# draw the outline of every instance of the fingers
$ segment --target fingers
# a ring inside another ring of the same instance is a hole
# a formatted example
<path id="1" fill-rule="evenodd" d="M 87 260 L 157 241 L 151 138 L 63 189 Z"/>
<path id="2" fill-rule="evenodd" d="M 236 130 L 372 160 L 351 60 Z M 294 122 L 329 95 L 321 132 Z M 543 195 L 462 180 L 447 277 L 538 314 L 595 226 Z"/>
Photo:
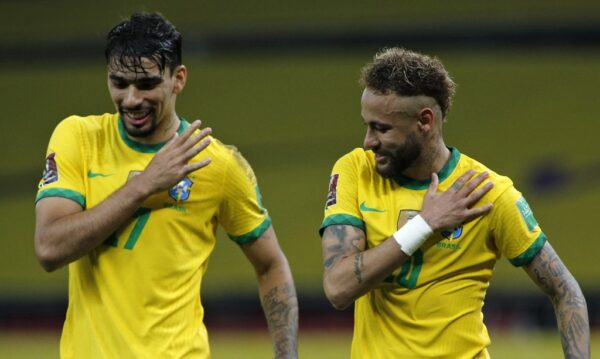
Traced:
<path id="1" fill-rule="evenodd" d="M 436 173 L 432 173 L 431 180 L 426 196 L 431 194 L 435 194 L 437 191 L 437 190 L 439 183 L 439 179 Z"/>
<path id="2" fill-rule="evenodd" d="M 466 218 L 462 223 L 466 223 L 489 212 L 492 208 L 494 206 L 490 203 L 489 203 L 482 206 L 474 208 L 469 209 Z"/>
<path id="3" fill-rule="evenodd" d="M 158 152 L 159 153 L 163 152 L 167 150 L 172 147 L 177 140 L 179 136 L 177 132 L 175 132 L 171 138 L 166 142 L 164 146 L 162 146 Z"/>
<path id="4" fill-rule="evenodd" d="M 172 138 L 168 141 L 166 145 L 161 148 L 160 152 L 170 151 L 174 154 L 180 154 L 182 159 L 186 161 L 191 159 L 209 145 L 211 141 L 210 138 L 205 138 L 213 133 L 211 128 L 205 128 L 199 131 L 197 131 L 200 127 L 203 121 L 196 120 L 179 136 L 176 132 Z"/>
<path id="5" fill-rule="evenodd" d="M 182 140 L 186 140 L 197 130 L 201 127 L 202 123 L 202 121 L 200 120 L 194 120 L 190 125 L 183 133 L 181 136 Z"/>
<path id="6" fill-rule="evenodd" d="M 474 204 L 478 201 L 487 193 L 492 189 L 494 184 L 492 182 L 488 182 L 482 186 L 468 195 L 466 198 L 467 202 L 467 205 L 470 206 Z"/>
<path id="7" fill-rule="evenodd" d="M 472 168 L 462 175 L 452 184 L 451 189 L 456 190 L 454 191 L 459 191 L 465 184 L 475 173 L 475 172 Z"/>
<path id="8" fill-rule="evenodd" d="M 178 142 L 178 144 L 184 144 L 188 142 L 188 140 L 194 133 L 197 130 L 201 128 L 202 122 L 201 120 L 196 120 L 191 123 L 181 135 L 176 134 L 176 142 Z"/>
<path id="9" fill-rule="evenodd" d="M 203 129 L 197 133 L 191 136 L 185 141 L 184 148 L 186 151 L 190 148 L 194 146 L 203 139 L 212 134 L 212 129 L 208 127 Z"/>
<path id="10" fill-rule="evenodd" d="M 187 165 L 185 167 L 186 174 L 197 170 L 206 166 L 211 163 L 212 159 L 210 158 L 206 158 L 200 161 L 190 163 Z"/>
<path id="11" fill-rule="evenodd" d="M 476 188 L 485 180 L 489 177 L 489 174 L 486 170 L 478 175 L 473 179 L 464 185 L 460 191 L 462 195 L 466 196 L 470 193 Z"/>
<path id="12" fill-rule="evenodd" d="M 199 145 L 195 146 L 188 150 L 185 154 L 185 158 L 189 160 L 196 156 L 198 154 L 202 151 L 212 142 L 211 138 L 205 138 Z"/>
<path id="13" fill-rule="evenodd" d="M 174 146 L 177 146 L 181 144 L 186 142 L 189 138 L 196 130 L 200 128 L 202 121 L 200 120 L 195 120 L 180 136 L 176 131 L 173 135 L 167 142 L 160 150 L 159 152 L 163 152 L 169 149 Z"/>

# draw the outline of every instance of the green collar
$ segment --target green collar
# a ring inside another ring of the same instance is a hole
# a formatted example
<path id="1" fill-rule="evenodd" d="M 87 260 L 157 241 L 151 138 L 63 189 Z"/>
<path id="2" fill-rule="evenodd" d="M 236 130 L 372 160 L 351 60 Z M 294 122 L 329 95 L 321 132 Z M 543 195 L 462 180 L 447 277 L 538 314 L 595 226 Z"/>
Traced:
<path id="1" fill-rule="evenodd" d="M 155 153 L 159 151 L 163 147 L 166 142 L 159 143 L 155 144 L 146 144 L 140 143 L 128 137 L 125 130 L 121 117 L 119 115 L 118 122 L 118 128 L 121 139 L 126 143 L 128 147 L 138 152 L 145 153 Z M 177 132 L 180 136 L 189 125 L 184 118 L 180 118 L 180 124 Z"/>
<path id="2" fill-rule="evenodd" d="M 438 173 L 439 182 L 441 182 L 447 178 L 452 173 L 460 159 L 460 153 L 458 149 L 453 147 L 447 147 L 451 152 L 450 157 L 446 163 L 443 167 Z M 431 181 L 430 179 L 424 180 L 417 180 L 402 176 L 398 176 L 393 178 L 398 185 L 411 189 L 416 190 L 420 190 L 428 188 Z"/>

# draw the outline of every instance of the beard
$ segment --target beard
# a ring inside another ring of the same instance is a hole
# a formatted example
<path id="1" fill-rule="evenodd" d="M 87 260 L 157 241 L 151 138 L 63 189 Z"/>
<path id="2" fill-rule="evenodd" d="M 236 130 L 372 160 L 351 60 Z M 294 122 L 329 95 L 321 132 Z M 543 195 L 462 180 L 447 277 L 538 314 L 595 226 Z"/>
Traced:
<path id="1" fill-rule="evenodd" d="M 152 108 L 150 111 L 148 120 L 139 126 L 130 123 L 124 119 L 128 112 L 139 111 L 141 110 L 141 108 L 129 109 L 119 108 L 119 112 L 123 126 L 127 134 L 132 137 L 137 138 L 143 138 L 148 137 L 153 134 L 156 130 L 158 126 L 158 122 L 156 114 Z"/>
<path id="2" fill-rule="evenodd" d="M 421 154 L 423 146 L 417 139 L 415 134 L 412 133 L 407 136 L 405 143 L 395 149 L 391 152 L 383 151 L 374 151 L 378 154 L 383 155 L 388 157 L 388 163 L 382 166 L 377 165 L 376 168 L 377 172 L 382 176 L 386 178 L 392 178 L 401 176 L 403 172 L 414 164 Z"/>

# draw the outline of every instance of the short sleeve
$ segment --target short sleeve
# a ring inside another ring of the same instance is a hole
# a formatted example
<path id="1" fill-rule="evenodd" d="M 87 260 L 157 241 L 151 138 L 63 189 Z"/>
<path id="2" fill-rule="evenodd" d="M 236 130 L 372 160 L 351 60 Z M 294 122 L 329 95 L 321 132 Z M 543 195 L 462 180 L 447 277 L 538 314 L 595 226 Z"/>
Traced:
<path id="1" fill-rule="evenodd" d="M 81 138 L 80 127 L 77 117 L 69 117 L 58 124 L 53 133 L 50 139 L 46 154 L 45 166 L 42 178 L 38 185 L 38 192 L 36 198 L 36 202 L 43 198 L 50 197 L 61 197 L 73 200 L 85 208 L 85 192 L 83 150 Z"/>
<path id="2" fill-rule="evenodd" d="M 322 235 L 325 228 L 331 225 L 351 225 L 365 231 L 365 224 L 358 206 L 358 165 L 355 157 L 350 153 L 339 159 L 334 166 L 331 173 L 324 213 L 324 219 L 318 232 Z"/>
<path id="3" fill-rule="evenodd" d="M 522 194 L 511 186 L 503 192 L 494 203 L 494 207 L 492 211 L 492 216 L 493 226 L 492 231 L 496 245 L 504 256 L 506 256 L 514 266 L 521 266 L 530 262 L 536 256 L 543 246 L 547 239 L 537 222 L 530 207 Z"/>
<path id="4" fill-rule="evenodd" d="M 231 146 L 228 146 L 231 154 L 225 175 L 224 184 L 224 198 L 220 206 L 219 215 L 219 221 L 230 238 L 238 244 L 243 244 L 251 242 L 259 238 L 271 225 L 271 220 L 266 209 L 262 205 L 262 199 L 255 175 L 251 167 L 238 150 Z"/>

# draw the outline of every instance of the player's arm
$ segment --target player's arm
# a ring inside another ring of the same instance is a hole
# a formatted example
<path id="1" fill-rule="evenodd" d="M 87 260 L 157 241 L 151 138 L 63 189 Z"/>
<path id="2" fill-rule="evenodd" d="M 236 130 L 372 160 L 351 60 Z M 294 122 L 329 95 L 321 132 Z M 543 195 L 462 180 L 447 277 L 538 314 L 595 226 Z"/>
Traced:
<path id="1" fill-rule="evenodd" d="M 344 309 L 382 280 L 410 257 L 401 250 L 392 236 L 378 246 L 366 250 L 366 237 L 364 231 L 351 225 L 331 225 L 324 230 L 322 238 L 322 245 L 324 265 L 324 277 L 323 282 L 325 294 L 333 306 L 337 309 Z"/>
<path id="2" fill-rule="evenodd" d="M 205 129 L 193 135 L 191 134 L 202 125 L 197 120 L 180 136 L 176 136 L 163 147 L 154 157 L 142 174 L 133 178 L 125 185 L 96 206 L 85 211 L 77 202 L 58 197 L 49 197 L 39 200 L 36 206 L 36 219 L 34 245 L 37 259 L 45 270 L 52 271 L 80 258 L 98 246 L 134 214 L 135 210 L 152 194 L 169 188 L 179 181 L 188 173 L 203 167 L 210 163 L 210 159 L 191 163 L 187 163 L 211 142 L 206 138 L 210 133 L 211 129 Z"/>
<path id="3" fill-rule="evenodd" d="M 297 358 L 298 307 L 295 289 L 291 271 L 286 258 L 278 243 L 273 227 L 271 225 L 257 240 L 241 246 L 244 253 L 254 267 L 257 277 L 261 302 L 273 343 L 275 358 Z"/>
<path id="4" fill-rule="evenodd" d="M 525 271 L 530 277 L 549 297 L 554 307 L 555 312 L 565 358 L 590 358 L 590 331 L 586 301 L 577 282 L 560 259 L 550 244 L 546 242 L 541 250 L 531 262 L 523 267 Z"/>
<path id="5" fill-rule="evenodd" d="M 327 297 L 336 309 L 344 309 L 390 274 L 410 257 L 415 249 L 427 239 L 419 233 L 404 230 L 417 224 L 414 217 L 409 223 L 376 247 L 366 249 L 366 235 L 361 229 L 348 225 L 331 225 L 324 229 L 322 243 L 324 266 L 324 290 Z M 486 171 L 470 181 L 475 172 L 471 170 L 461 176 L 446 192 L 437 193 L 438 181 L 437 175 L 433 173 L 431 183 L 425 196 L 419 221 L 424 220 L 430 234 L 437 231 L 456 227 L 488 212 L 492 208 L 489 203 L 477 208 L 470 208 L 492 188 L 493 184 L 489 182 L 476 189 L 488 176 Z"/>

